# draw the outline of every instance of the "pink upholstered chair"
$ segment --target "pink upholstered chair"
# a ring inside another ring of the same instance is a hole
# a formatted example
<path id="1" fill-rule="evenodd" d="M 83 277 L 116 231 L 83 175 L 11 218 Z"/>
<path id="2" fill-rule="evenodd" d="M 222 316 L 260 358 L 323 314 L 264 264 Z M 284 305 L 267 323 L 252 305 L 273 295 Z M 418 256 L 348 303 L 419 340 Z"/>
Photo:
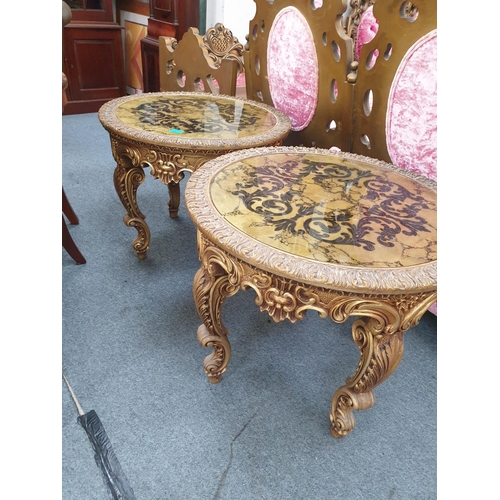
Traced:
<path id="1" fill-rule="evenodd" d="M 384 160 L 436 181 L 437 177 L 437 13 L 436 0 L 420 0 L 415 4 L 408 1 L 390 2 L 379 0 L 365 12 L 366 20 L 363 32 L 373 33 L 363 44 L 358 44 L 358 66 L 354 73 L 354 87 L 352 139 L 352 152 Z M 360 30 L 364 21 L 358 26 Z M 358 39 L 362 32 L 358 31 Z"/>
<path id="2" fill-rule="evenodd" d="M 347 151 L 350 147 L 350 129 L 353 86 L 346 82 L 346 73 L 353 59 L 353 40 L 346 33 L 343 23 L 343 16 L 347 9 L 347 0 L 273 0 L 256 0 L 256 15 L 249 23 L 248 52 L 246 67 L 247 97 L 272 105 L 287 114 L 292 122 L 292 131 L 283 144 L 300 145 L 328 148 L 335 146 Z"/>

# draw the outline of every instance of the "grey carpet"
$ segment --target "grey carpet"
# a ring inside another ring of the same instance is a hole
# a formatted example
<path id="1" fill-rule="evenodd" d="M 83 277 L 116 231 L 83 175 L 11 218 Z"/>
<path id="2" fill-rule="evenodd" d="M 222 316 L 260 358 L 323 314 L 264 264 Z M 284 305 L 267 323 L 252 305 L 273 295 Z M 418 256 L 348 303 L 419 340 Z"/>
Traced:
<path id="1" fill-rule="evenodd" d="M 373 408 L 355 413 L 356 427 L 345 439 L 334 439 L 329 432 L 329 412 L 333 393 L 355 369 L 360 355 L 350 335 L 350 323 L 336 324 L 310 313 L 299 323 L 274 323 L 266 313 L 260 313 L 251 291 L 240 292 L 226 301 L 222 317 L 231 334 L 232 358 L 220 384 L 210 385 L 202 369 L 203 358 L 210 352 L 197 342 L 196 331 L 200 323 L 192 296 L 192 281 L 199 264 L 196 248 L 196 232 L 182 201 L 178 220 L 168 218 L 166 185 L 148 175 L 138 191 L 138 201 L 152 232 L 148 259 L 139 262 L 130 244 L 137 233 L 121 221 L 125 212 L 112 185 L 114 165 L 108 135 L 99 122 L 96 113 L 62 117 L 63 143 L 62 181 L 67 195 L 81 222 L 69 230 L 88 262 L 79 266 L 62 250 L 62 367 L 84 411 L 95 410 L 103 423 L 120 464 L 138 500 L 417 499 L 436 499 L 436 362 L 437 340 L 436 317 L 426 312 L 419 325 L 405 335 L 405 356 L 394 374 L 374 391 L 377 401 Z M 84 430 L 77 423 L 77 410 L 62 379 L 62 494 L 64 500 L 106 500 L 109 496 Z"/>

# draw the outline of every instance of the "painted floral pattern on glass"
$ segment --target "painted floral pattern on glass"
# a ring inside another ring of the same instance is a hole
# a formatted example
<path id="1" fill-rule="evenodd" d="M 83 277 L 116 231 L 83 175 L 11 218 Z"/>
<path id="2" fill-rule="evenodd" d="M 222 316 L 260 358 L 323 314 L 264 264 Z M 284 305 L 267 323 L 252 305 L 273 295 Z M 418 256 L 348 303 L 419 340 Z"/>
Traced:
<path id="1" fill-rule="evenodd" d="M 202 99 L 180 95 L 175 97 L 157 97 L 149 99 L 132 100 L 124 103 L 117 108 L 116 115 L 124 123 L 140 130 L 169 135 L 184 135 L 194 138 L 236 139 L 251 136 L 271 130 L 277 123 L 276 118 L 266 110 L 240 101 L 226 98 L 206 96 Z"/>
<path id="2" fill-rule="evenodd" d="M 436 260 L 436 193 L 420 183 L 389 170 L 330 156 L 313 154 L 297 156 L 292 153 L 256 157 L 235 162 L 220 170 L 211 181 L 211 197 L 217 210 L 236 228 L 270 246 L 292 253 L 317 260 L 342 264 L 381 267 L 398 267 L 426 263 Z"/>

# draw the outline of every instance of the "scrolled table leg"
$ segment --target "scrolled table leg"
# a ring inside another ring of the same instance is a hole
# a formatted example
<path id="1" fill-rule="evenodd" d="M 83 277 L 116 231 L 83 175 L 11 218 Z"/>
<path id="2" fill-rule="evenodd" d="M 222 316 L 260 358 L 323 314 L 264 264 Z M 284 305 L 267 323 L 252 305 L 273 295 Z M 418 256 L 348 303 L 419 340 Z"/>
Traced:
<path id="1" fill-rule="evenodd" d="M 177 218 L 180 202 L 180 184 L 177 182 L 171 182 L 167 184 L 169 192 L 169 199 L 168 203 L 170 218 Z"/>
<path id="2" fill-rule="evenodd" d="M 388 334 L 383 333 L 384 324 L 377 318 L 363 318 L 354 322 L 352 329 L 353 338 L 361 352 L 360 360 L 356 371 L 353 377 L 347 379 L 346 384 L 338 389 L 335 393 L 332 402 L 332 408 L 330 416 L 331 424 L 331 434 L 337 438 L 343 437 L 351 432 L 355 424 L 353 410 L 363 410 L 372 407 L 376 401 L 372 389 L 389 377 L 392 372 L 396 369 L 402 358 L 404 350 L 403 331 L 398 331 Z"/>
<path id="3" fill-rule="evenodd" d="M 241 275 L 233 264 L 225 254 L 216 248 L 206 244 L 198 232 L 198 242 L 202 264 L 195 276 L 193 286 L 193 293 L 196 307 L 203 324 L 197 329 L 197 337 L 202 347 L 213 347 L 213 352 L 204 358 L 204 369 L 211 383 L 218 383 L 221 379 L 221 375 L 225 371 L 231 355 L 231 347 L 227 337 L 229 330 L 222 324 L 221 313 L 222 305 L 225 299 L 235 294 L 240 288 Z"/>
<path id="4" fill-rule="evenodd" d="M 123 219 L 125 224 L 129 227 L 133 227 L 137 230 L 138 236 L 132 241 L 132 246 L 140 260 L 146 259 L 146 253 L 149 247 L 150 239 L 150 231 L 148 226 L 145 221 L 145 216 L 138 207 L 136 194 L 138 187 L 145 180 L 145 174 L 142 167 L 136 165 L 140 162 L 137 159 L 138 153 L 131 148 L 117 145 L 112 141 L 113 154 L 117 163 L 114 173 L 114 186 L 120 200 L 127 212 Z"/>
<path id="5" fill-rule="evenodd" d="M 330 317 L 337 322 L 343 322 L 349 316 L 362 316 L 352 325 L 352 336 L 361 353 L 360 360 L 354 375 L 346 380 L 346 384 L 338 389 L 333 396 L 330 416 L 331 424 L 331 434 L 338 439 L 352 432 L 355 422 L 353 411 L 367 409 L 374 405 L 375 399 L 372 389 L 387 379 L 395 370 L 403 357 L 404 349 L 404 332 L 415 326 L 431 304 L 436 301 L 437 293 L 434 291 L 405 296 L 395 296 L 391 299 L 358 298 L 354 296 L 345 300 L 341 299 L 336 307 L 334 304 L 330 311 Z"/>
<path id="6" fill-rule="evenodd" d="M 211 383 L 219 383 L 222 373 L 225 371 L 231 355 L 231 349 L 230 344 L 227 338 L 228 330 L 221 322 L 221 309 L 224 298 L 230 294 L 224 293 L 227 282 L 227 276 L 220 276 L 214 280 L 203 266 L 195 275 L 193 287 L 193 292 L 197 309 L 199 314 L 203 321 L 197 331 L 197 336 L 198 340 L 203 347 L 212 347 L 214 351 L 204 358 L 204 370 Z"/>

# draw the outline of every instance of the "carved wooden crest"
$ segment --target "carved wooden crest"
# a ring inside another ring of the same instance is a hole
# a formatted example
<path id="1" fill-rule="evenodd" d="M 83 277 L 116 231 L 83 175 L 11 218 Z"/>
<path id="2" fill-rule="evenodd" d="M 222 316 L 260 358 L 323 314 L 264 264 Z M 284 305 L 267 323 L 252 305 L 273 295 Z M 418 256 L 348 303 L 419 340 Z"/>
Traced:
<path id="1" fill-rule="evenodd" d="M 218 68 L 220 65 L 223 59 L 232 59 L 237 61 L 241 71 L 243 71 L 243 46 L 229 29 L 225 28 L 222 23 L 218 23 L 213 27 L 209 28 L 203 38 L 203 41 L 207 48 L 209 57 L 211 57 Z"/>

